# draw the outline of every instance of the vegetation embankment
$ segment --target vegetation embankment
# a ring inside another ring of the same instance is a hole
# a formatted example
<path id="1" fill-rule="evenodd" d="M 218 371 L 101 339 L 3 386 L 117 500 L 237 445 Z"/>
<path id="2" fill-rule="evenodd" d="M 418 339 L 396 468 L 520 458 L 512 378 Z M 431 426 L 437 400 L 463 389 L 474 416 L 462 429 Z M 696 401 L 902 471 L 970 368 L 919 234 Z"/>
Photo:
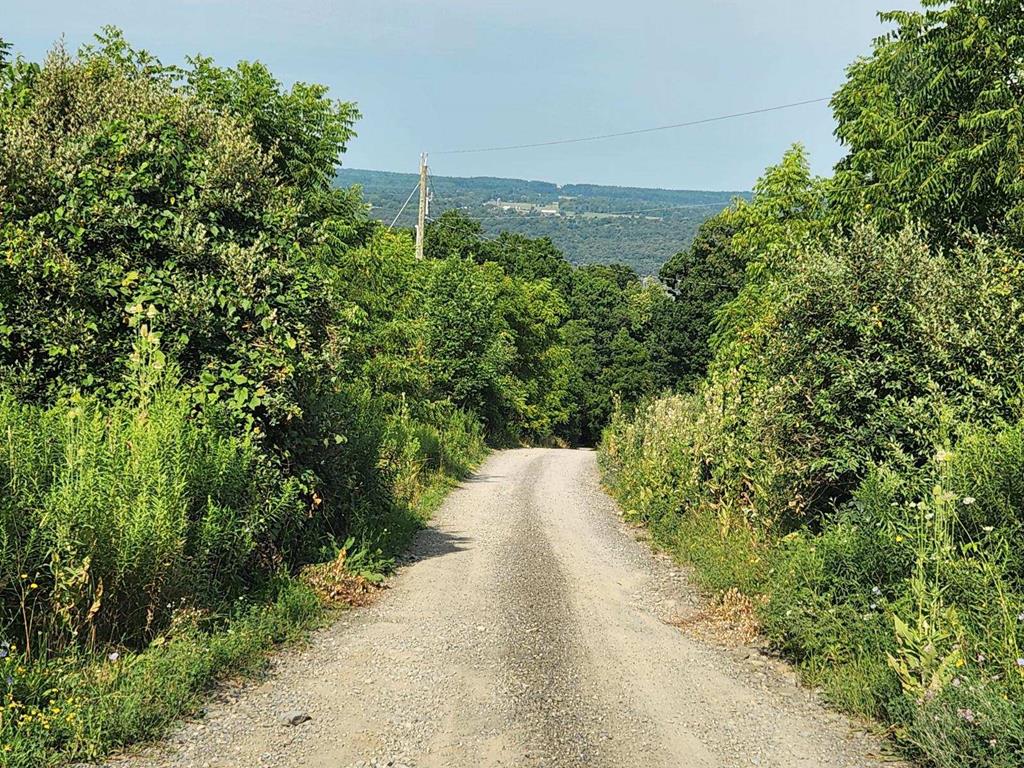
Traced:
<path id="1" fill-rule="evenodd" d="M 1019 544 L 1024 519 L 1024 424 L 1021 409 L 1024 305 L 1022 99 L 1018 73 L 1024 30 L 1018 4 L 963 1 L 883 16 L 896 30 L 877 42 L 872 56 L 854 63 L 833 101 L 839 136 L 849 151 L 829 179 L 812 178 L 799 148 L 765 173 L 749 203 L 740 203 L 703 225 L 692 247 L 665 266 L 662 275 L 676 294 L 710 322 L 693 347 L 706 349 L 704 374 L 678 393 L 617 413 L 602 439 L 601 458 L 607 481 L 630 516 L 650 526 L 658 543 L 688 561 L 713 592 L 737 588 L 755 598 L 765 635 L 840 707 L 890 723 L 895 740 L 923 762 L 940 766 L 1017 766 L 1024 762 L 1024 575 Z"/>
<path id="2" fill-rule="evenodd" d="M 58 47 L 41 65 L 9 56 L 10 45 L 0 45 L 0 586 L 0 765 L 29 767 L 96 758 L 114 747 L 151 736 L 192 706 L 212 679 L 259 666 L 264 650 L 318 622 L 324 598 L 359 598 L 360 584 L 378 579 L 444 492 L 494 444 L 593 441 L 612 409 L 612 390 L 629 400 L 669 385 L 678 361 L 662 353 L 650 330 L 668 334 L 665 294 L 622 266 L 573 269 L 547 239 L 481 237 L 479 224 L 453 213 L 430 225 L 427 260 L 416 261 L 411 236 L 369 220 L 358 189 L 334 188 L 337 159 L 354 135 L 355 105 L 328 99 L 324 87 L 299 83 L 286 89 L 258 62 L 223 68 L 202 57 L 171 67 L 130 46 L 116 30 L 107 30 L 75 56 Z"/>

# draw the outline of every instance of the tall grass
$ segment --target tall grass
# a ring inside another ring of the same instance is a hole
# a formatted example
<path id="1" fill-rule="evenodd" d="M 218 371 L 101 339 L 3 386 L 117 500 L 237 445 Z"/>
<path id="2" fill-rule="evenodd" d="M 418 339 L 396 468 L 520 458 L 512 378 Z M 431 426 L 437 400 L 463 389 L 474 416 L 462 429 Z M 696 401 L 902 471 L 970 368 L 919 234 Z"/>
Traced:
<path id="1" fill-rule="evenodd" d="M 46 409 L 22 405 L 8 395 L 0 395 L 0 536 L 0 596 L 5 635 L 17 637 L 28 655 L 53 654 L 83 642 L 88 649 L 111 643 L 139 645 L 159 634 L 183 604 L 213 607 L 255 586 L 261 569 L 254 567 L 258 543 L 267 541 L 274 529 L 302 516 L 303 508 L 297 490 L 264 465 L 249 439 L 228 436 L 191 418 L 187 393 L 174 386 L 162 385 L 141 401 L 104 407 L 84 397 Z"/>
<path id="2" fill-rule="evenodd" d="M 467 413 L 438 405 L 416 419 L 405 410 L 387 417 L 378 429 L 383 439 L 358 444 L 358 461 L 374 469 L 367 489 L 350 491 L 346 540 L 331 539 L 317 512 L 319 504 L 272 465 L 251 433 L 240 436 L 222 428 L 216 412 L 198 410 L 190 393 L 163 374 L 138 386 L 134 397 L 111 405 L 80 396 L 48 407 L 23 405 L 5 393 L 0 400 L 0 767 L 30 768 L 95 757 L 116 746 L 158 734 L 169 721 L 195 706 L 202 691 L 223 674 L 259 668 L 267 648 L 314 624 L 321 612 L 315 594 L 291 574 L 303 563 L 290 554 L 300 551 L 334 559 L 343 546 L 348 569 L 372 577 L 387 569 L 455 479 L 467 473 L 485 452 L 481 423 Z"/>

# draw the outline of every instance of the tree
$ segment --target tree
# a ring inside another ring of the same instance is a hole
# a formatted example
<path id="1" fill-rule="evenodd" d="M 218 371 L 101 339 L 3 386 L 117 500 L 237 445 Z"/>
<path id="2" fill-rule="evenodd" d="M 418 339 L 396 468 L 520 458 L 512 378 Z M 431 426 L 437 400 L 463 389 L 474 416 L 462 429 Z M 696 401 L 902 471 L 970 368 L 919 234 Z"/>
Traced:
<path id="1" fill-rule="evenodd" d="M 576 412 L 567 436 L 572 440 L 590 443 L 597 441 L 614 408 L 616 397 L 629 406 L 672 385 L 670 366 L 665 365 L 664 334 L 655 331 L 663 322 L 671 301 L 661 286 L 654 283 L 644 284 L 630 268 L 618 264 L 581 266 L 573 272 L 569 299 L 570 317 L 563 331 L 573 364 L 570 382 L 570 389 Z"/>
<path id="2" fill-rule="evenodd" d="M 838 124 L 836 134 L 850 151 L 837 166 L 833 198 L 840 217 L 847 221 L 866 214 L 891 231 L 911 220 L 922 220 L 943 243 L 953 242 L 962 229 L 1007 233 L 1019 241 L 1024 237 L 1024 71 L 1024 13 L 1018 0 L 924 0 L 924 10 L 883 12 L 879 17 L 897 28 L 876 40 L 873 53 L 849 66 L 848 78 L 831 102 Z"/>
<path id="3" fill-rule="evenodd" d="M 506 275 L 499 265 L 490 262 L 480 265 L 455 257 L 434 264 L 427 286 L 424 307 L 427 339 L 436 398 L 448 398 L 457 406 L 475 411 L 484 421 L 493 439 L 503 442 L 551 435 L 556 427 L 567 419 L 565 400 L 567 360 L 558 333 L 566 311 L 562 299 L 546 282 L 528 282 Z"/>
<path id="4" fill-rule="evenodd" d="M 429 259 L 441 260 L 451 257 L 478 260 L 483 246 L 482 228 L 479 222 L 456 209 L 448 209 L 438 219 L 427 224 L 424 242 L 424 256 Z"/>
<path id="5" fill-rule="evenodd" d="M 295 83 L 287 91 L 262 63 L 242 61 L 232 68 L 217 67 L 209 57 L 197 56 L 189 60 L 190 66 L 184 73 L 187 90 L 219 111 L 236 115 L 250 125 L 252 134 L 268 154 L 272 154 L 275 165 L 284 178 L 304 192 L 325 191 L 332 186 L 337 165 L 348 144 L 355 135 L 354 125 L 361 115 L 354 103 L 328 99 L 328 87 L 319 84 Z"/>
<path id="6" fill-rule="evenodd" d="M 662 325 L 664 342 L 676 379 L 689 387 L 703 376 L 711 357 L 710 339 L 717 310 L 734 297 L 743 282 L 747 255 L 733 246 L 732 239 L 741 225 L 728 210 L 711 218 L 702 225 L 690 247 L 674 256 L 662 266 L 658 275 L 674 299 L 666 309 L 666 318 Z"/>
<path id="7" fill-rule="evenodd" d="M 778 164 L 767 169 L 755 185 L 751 201 L 738 199 L 729 207 L 702 224 L 690 248 L 676 255 L 661 268 L 660 278 L 674 298 L 660 329 L 673 379 L 689 387 L 702 378 L 712 357 L 712 340 L 718 327 L 736 323 L 735 314 L 750 302 L 731 303 L 750 278 L 761 280 L 766 272 L 776 272 L 784 266 L 790 248 L 803 239 L 820 233 L 826 229 L 824 183 L 812 176 L 803 146 L 796 145 L 786 152 Z M 747 299 L 757 292 L 752 288 Z"/>
<path id="8" fill-rule="evenodd" d="M 565 296 L 568 292 L 572 274 L 572 267 L 548 237 L 532 238 L 519 234 L 503 232 L 493 241 L 485 243 L 478 258 L 487 261 L 492 261 L 501 265 L 506 273 L 530 281 L 545 279 L 556 289 Z"/>

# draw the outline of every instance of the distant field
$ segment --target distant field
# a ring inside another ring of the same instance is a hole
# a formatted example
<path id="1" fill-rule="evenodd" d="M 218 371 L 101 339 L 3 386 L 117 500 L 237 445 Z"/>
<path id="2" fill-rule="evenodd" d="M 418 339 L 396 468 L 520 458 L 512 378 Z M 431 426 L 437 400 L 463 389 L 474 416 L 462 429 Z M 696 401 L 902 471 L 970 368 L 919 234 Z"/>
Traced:
<path id="1" fill-rule="evenodd" d="M 505 230 L 532 236 L 547 236 L 564 251 L 568 259 L 576 264 L 618 262 L 628 263 L 642 274 L 655 274 L 662 263 L 690 243 L 699 224 L 738 196 L 748 197 L 747 192 L 655 189 L 593 185 L 559 185 L 548 182 L 488 177 L 436 177 L 431 178 L 432 195 L 431 212 L 433 217 L 450 208 L 460 208 L 481 222 L 490 235 Z M 417 175 L 344 168 L 337 175 L 340 186 L 361 185 L 374 217 L 391 222 L 417 183 Z M 413 226 L 417 212 L 414 200 L 398 220 L 398 226 Z"/>

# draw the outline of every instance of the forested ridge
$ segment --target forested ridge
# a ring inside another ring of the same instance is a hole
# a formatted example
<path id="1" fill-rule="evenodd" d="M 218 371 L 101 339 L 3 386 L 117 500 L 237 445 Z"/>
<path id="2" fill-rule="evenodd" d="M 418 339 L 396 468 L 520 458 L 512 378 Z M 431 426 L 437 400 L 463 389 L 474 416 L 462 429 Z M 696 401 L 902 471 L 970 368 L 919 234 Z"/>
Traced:
<path id="1" fill-rule="evenodd" d="M 95 760 L 124 745 L 152 737 L 198 706 L 213 681 L 259 668 L 270 648 L 318 624 L 329 608 L 364 603 L 441 499 L 493 447 L 598 444 L 604 479 L 630 520 L 649 526 L 656 544 L 692 566 L 723 614 L 752 625 L 837 707 L 883 722 L 901 751 L 927 765 L 1011 767 L 1024 763 L 1024 570 L 1019 543 L 1024 519 L 1022 389 L 1024 278 L 1024 12 L 1011 0 L 925 1 L 921 10 L 881 14 L 893 28 L 851 67 L 831 102 L 845 155 L 828 178 L 812 176 L 804 149 L 794 145 L 753 187 L 676 242 L 654 280 L 624 263 L 572 264 L 551 238 L 497 230 L 453 205 L 427 224 L 422 261 L 408 229 L 378 221 L 358 186 L 339 185 L 339 160 L 356 137 L 360 110 L 315 84 L 284 85 L 257 60 L 227 66 L 202 56 L 167 65 L 108 28 L 76 53 L 57 45 L 43 62 L 26 61 L 0 40 L 0 737 L 0 766 L 23 768 Z M 520 194 L 546 202 L 547 188 L 530 181 Z M 606 209 L 617 205 L 615 188 L 600 188 Z M 643 250 L 623 244 L 620 262 Z"/>
<path id="2" fill-rule="evenodd" d="M 747 197 L 747 192 L 659 189 L 583 184 L 564 184 L 518 179 L 483 177 L 465 178 L 431 174 L 431 213 L 435 215 L 454 209 L 481 222 L 483 235 L 492 237 L 506 231 L 531 237 L 549 237 L 573 265 L 625 263 L 643 276 L 655 275 L 665 260 L 689 244 L 701 223 L 739 197 Z M 400 226 L 413 226 L 416 216 L 415 206 L 401 207 L 417 182 L 417 175 L 345 168 L 339 170 L 337 176 L 340 186 L 360 185 L 365 200 L 371 204 L 370 216 Z"/>

